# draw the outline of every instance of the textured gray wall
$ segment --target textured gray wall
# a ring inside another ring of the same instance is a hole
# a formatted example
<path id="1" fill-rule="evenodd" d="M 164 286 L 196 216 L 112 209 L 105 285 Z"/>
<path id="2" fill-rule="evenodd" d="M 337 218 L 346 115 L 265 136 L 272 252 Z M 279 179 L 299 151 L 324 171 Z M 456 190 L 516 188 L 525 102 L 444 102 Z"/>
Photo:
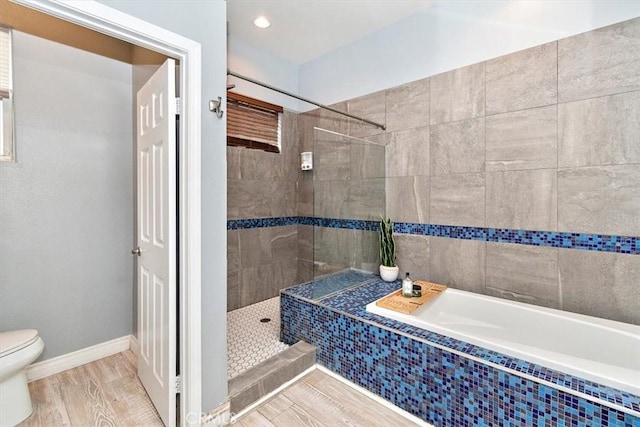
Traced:
<path id="1" fill-rule="evenodd" d="M 226 122 L 215 118 L 207 109 L 208 99 L 224 98 L 226 94 L 226 1 L 140 0 L 134 1 L 120 0 L 99 0 L 100 2 L 198 42 L 202 47 L 202 80 L 201 84 L 202 102 L 202 257 L 202 328 L 203 410 L 207 411 L 218 406 L 227 397 L 226 364 L 226 242 L 226 165 L 225 146 Z"/>
<path id="2" fill-rule="evenodd" d="M 109 59 L 14 31 L 14 74 L 17 141 L 17 164 L 0 164 L 0 329 L 37 328 L 46 345 L 41 359 L 47 359 L 132 333 L 132 262 L 130 253 L 132 234 L 132 171 L 131 66 Z"/>
<path id="3" fill-rule="evenodd" d="M 636 19 L 521 51 L 337 104 L 338 108 L 387 124 L 387 132 L 317 111 L 301 115 L 302 147 L 307 150 L 314 139 L 308 130 L 313 124 L 343 133 L 386 141 L 386 186 L 387 214 L 395 221 L 454 225 L 640 236 L 640 17 Z M 415 278 L 427 279 L 461 289 L 640 325 L 640 256 L 410 235 L 397 235 L 400 272 L 410 271 Z M 313 185 L 302 181 L 299 186 L 300 213 L 309 214 L 309 200 L 313 200 Z"/>
<path id="4" fill-rule="evenodd" d="M 229 197 L 227 205 L 228 219 L 237 219 L 295 216 L 297 209 L 297 182 L 299 166 L 298 133 L 298 114 L 284 111 L 282 126 L 282 146 L 281 153 L 274 153 L 237 147 L 227 147 L 227 185 Z M 298 226 L 284 226 L 280 227 L 227 231 L 227 277 L 228 282 L 227 309 L 231 310 L 277 296 L 280 290 L 298 283 L 298 256 L 297 252 Z"/>

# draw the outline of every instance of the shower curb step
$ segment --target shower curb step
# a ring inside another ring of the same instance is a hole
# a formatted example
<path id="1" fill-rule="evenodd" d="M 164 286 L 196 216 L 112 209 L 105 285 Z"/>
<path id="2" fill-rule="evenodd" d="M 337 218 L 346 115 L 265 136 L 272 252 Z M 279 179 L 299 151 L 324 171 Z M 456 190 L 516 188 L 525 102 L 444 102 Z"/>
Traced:
<path id="1" fill-rule="evenodd" d="M 283 351 L 229 380 L 228 384 L 230 407 L 231 413 L 237 413 L 292 379 L 312 366 L 316 363 L 316 347 L 301 341 Z"/>

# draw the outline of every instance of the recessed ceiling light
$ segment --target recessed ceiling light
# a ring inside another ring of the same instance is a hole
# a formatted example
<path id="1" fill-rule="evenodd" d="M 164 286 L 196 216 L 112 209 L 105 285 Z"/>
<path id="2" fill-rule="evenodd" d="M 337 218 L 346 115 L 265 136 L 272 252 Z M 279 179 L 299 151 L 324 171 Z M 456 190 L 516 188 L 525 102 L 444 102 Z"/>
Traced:
<path id="1" fill-rule="evenodd" d="M 271 23 L 269 19 L 267 17 L 263 16 L 259 16 L 253 21 L 254 25 L 260 28 L 266 28 L 270 27 Z"/>

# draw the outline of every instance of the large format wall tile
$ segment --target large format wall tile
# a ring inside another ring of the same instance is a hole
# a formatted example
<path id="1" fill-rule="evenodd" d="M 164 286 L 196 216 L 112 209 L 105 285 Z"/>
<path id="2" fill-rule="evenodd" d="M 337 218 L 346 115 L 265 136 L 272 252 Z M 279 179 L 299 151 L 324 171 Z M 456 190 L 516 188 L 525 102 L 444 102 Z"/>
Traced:
<path id="1" fill-rule="evenodd" d="M 486 176 L 486 227 L 555 231 L 557 228 L 557 174 L 555 169 L 531 170 L 499 172 L 488 172 Z"/>
<path id="2" fill-rule="evenodd" d="M 473 118 L 485 115 L 485 63 L 483 62 L 454 70 L 431 77 L 430 125 Z"/>
<path id="3" fill-rule="evenodd" d="M 386 208 L 385 203 L 385 178 L 372 178 L 374 179 L 352 180 L 349 186 L 349 193 L 346 217 L 352 219 L 375 220 L 384 214 Z"/>
<path id="4" fill-rule="evenodd" d="M 271 198 L 271 217 L 293 216 L 296 215 L 297 209 L 297 186 L 295 181 L 276 181 L 272 182 L 267 187 L 268 194 Z"/>
<path id="5" fill-rule="evenodd" d="M 627 21 L 559 40 L 558 45 L 558 77 L 559 101 L 564 102 L 625 92 L 640 89 L 640 21 L 640 17 Z"/>
<path id="6" fill-rule="evenodd" d="M 489 115 L 549 105 L 557 103 L 557 42 L 552 42 L 487 61 L 486 66 L 486 114 Z"/>
<path id="7" fill-rule="evenodd" d="M 236 272 L 227 272 L 227 311 L 234 310 L 241 307 L 240 285 L 240 272 L 238 271 Z"/>
<path id="8" fill-rule="evenodd" d="M 423 236 L 399 234 L 395 234 L 396 247 L 397 251 L 397 264 L 399 268 L 399 277 L 403 278 L 408 271 L 414 280 L 428 280 L 429 276 L 429 236 Z"/>
<path id="9" fill-rule="evenodd" d="M 378 232 L 355 230 L 355 262 L 352 267 L 357 269 L 374 273 L 378 273 L 379 271 L 380 260 L 379 253 L 379 237 Z"/>
<path id="10" fill-rule="evenodd" d="M 298 230 L 298 226 L 282 226 L 278 227 L 273 227 L 269 228 L 271 231 L 271 248 L 272 260 L 277 261 L 284 261 L 294 259 L 298 257 L 298 238 L 297 234 Z"/>
<path id="11" fill-rule="evenodd" d="M 486 171 L 522 170 L 527 169 L 556 168 L 557 164 L 557 106 L 544 107 L 486 117 Z"/>
<path id="12" fill-rule="evenodd" d="M 324 109 L 316 109 L 305 113 L 301 115 L 308 119 L 302 122 L 300 131 L 303 133 L 302 137 L 313 140 L 313 127 L 317 127 L 323 129 L 347 135 L 349 131 L 349 118 Z M 339 111 L 348 112 L 348 103 L 345 101 L 330 105 L 330 107 Z"/>
<path id="13" fill-rule="evenodd" d="M 429 258 L 429 281 L 446 285 L 453 288 L 478 293 L 483 293 L 485 284 L 485 242 L 467 240 L 430 237 Z"/>
<path id="14" fill-rule="evenodd" d="M 408 177 L 391 177 L 386 179 L 386 216 L 396 222 L 429 223 L 429 176 L 410 176 Z"/>
<path id="15" fill-rule="evenodd" d="M 485 288 L 487 294 L 512 300 L 554 308 L 560 308 L 558 277 L 558 250 L 554 248 L 538 247 L 512 244 L 494 243 L 488 242 L 486 246 L 486 281 Z"/>
<path id="16" fill-rule="evenodd" d="M 599 167 L 590 167 L 571 169 L 559 169 L 558 174 L 558 227 L 560 231 L 565 231 L 621 235 L 640 236 L 640 164 Z"/>
<path id="17" fill-rule="evenodd" d="M 356 255 L 356 241 L 355 234 L 356 230 L 318 227 L 314 227 L 313 233 L 314 249 L 313 262 L 321 264 L 328 264 L 332 266 L 338 266 L 343 268 L 347 268 L 355 265 Z"/>
<path id="18" fill-rule="evenodd" d="M 429 137 L 430 131 L 428 126 L 426 127 L 418 128 L 405 131 L 394 132 L 389 135 L 389 141 L 386 147 L 386 177 L 404 176 L 429 175 Z"/>
<path id="19" fill-rule="evenodd" d="M 435 224 L 452 225 L 485 226 L 485 174 L 457 174 L 453 175 L 432 176 L 430 180 L 430 201 L 429 212 L 430 222 Z"/>
<path id="20" fill-rule="evenodd" d="M 312 214 L 318 217 L 333 218 L 343 218 L 348 219 L 350 214 L 349 205 L 349 201 L 350 187 L 348 182 L 338 181 L 316 181 L 313 190 L 313 210 Z"/>
<path id="21" fill-rule="evenodd" d="M 352 114 L 384 125 L 386 114 L 386 91 L 380 91 L 357 98 L 348 101 L 348 111 Z M 366 137 L 380 134 L 386 132 L 376 126 L 353 119 L 349 119 L 349 128 L 348 135 L 355 137 Z"/>
<path id="22" fill-rule="evenodd" d="M 297 185 L 297 198 L 296 202 L 297 208 L 297 215 L 302 216 L 314 216 L 314 194 L 313 171 L 303 171 Z"/>
<path id="23" fill-rule="evenodd" d="M 385 146 L 374 143 L 356 142 L 351 140 L 350 147 L 351 170 L 350 173 L 351 179 L 385 178 Z"/>
<path id="24" fill-rule="evenodd" d="M 237 219 L 266 217 L 271 216 L 271 186 L 269 182 L 244 180 L 237 180 L 227 179 L 227 213 L 228 219 Z"/>
<path id="25" fill-rule="evenodd" d="M 309 260 L 313 260 L 313 226 L 303 225 L 298 225 L 297 230 L 298 248 L 297 257 L 302 259 Z"/>
<path id="26" fill-rule="evenodd" d="M 239 271 L 240 265 L 240 257 L 239 238 L 239 234 L 240 230 L 227 230 L 227 273 Z"/>
<path id="27" fill-rule="evenodd" d="M 640 325 L 640 256 L 610 253 L 559 249 L 559 268 L 562 293 L 563 309 L 568 311 Z"/>
<path id="28" fill-rule="evenodd" d="M 429 110 L 430 106 L 429 101 L 429 78 L 408 83 L 391 89 L 386 90 L 386 131 L 390 132 L 398 130 L 404 130 L 429 125 Z"/>
<path id="29" fill-rule="evenodd" d="M 480 172 L 484 171 L 485 155 L 485 141 L 484 134 L 485 118 L 474 119 L 431 126 L 430 131 L 430 169 L 431 175 L 442 175 L 446 174 Z"/>
<path id="30" fill-rule="evenodd" d="M 270 263 L 272 259 L 271 238 L 271 228 L 255 228 L 253 229 L 245 229 L 239 230 L 240 264 L 242 268 L 260 266 Z"/>
<path id="31" fill-rule="evenodd" d="M 558 167 L 564 167 L 590 166 L 618 164 L 640 163 L 640 91 L 585 100 L 559 104 L 559 132 Z"/>
<path id="32" fill-rule="evenodd" d="M 349 142 L 344 138 L 336 136 L 332 134 L 322 132 L 318 132 L 313 152 L 314 159 L 313 159 L 315 171 L 315 179 L 319 181 L 338 180 L 348 180 L 351 176 L 351 148 Z"/>

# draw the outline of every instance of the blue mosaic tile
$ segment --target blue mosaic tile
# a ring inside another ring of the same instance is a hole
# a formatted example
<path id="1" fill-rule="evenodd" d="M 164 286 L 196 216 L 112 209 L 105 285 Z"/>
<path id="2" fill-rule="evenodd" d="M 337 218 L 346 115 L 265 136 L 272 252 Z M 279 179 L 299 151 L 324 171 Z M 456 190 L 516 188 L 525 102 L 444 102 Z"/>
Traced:
<path id="1" fill-rule="evenodd" d="M 583 398 L 447 351 L 389 329 L 354 318 L 327 306 L 331 304 L 350 310 L 358 310 L 356 294 L 366 290 L 370 298 L 400 284 L 369 283 L 328 297 L 318 303 L 305 300 L 283 292 L 281 299 L 281 334 L 285 343 L 292 344 L 302 339 L 317 346 L 317 359 L 319 363 L 420 418 L 438 426 L 498 425 L 503 426 L 605 426 L 640 427 L 640 418 L 616 409 Z M 534 366 L 530 373 L 540 375 L 543 368 Z M 625 396 L 618 396 L 626 409 Z M 475 346 L 465 344 L 468 351 Z"/>
<path id="2" fill-rule="evenodd" d="M 227 230 L 259 228 L 269 227 L 284 226 L 299 225 L 299 217 L 295 216 L 290 217 L 283 217 L 263 218 L 243 219 L 227 220 Z"/>
<path id="3" fill-rule="evenodd" d="M 394 226 L 394 232 L 402 234 L 408 234 L 503 243 L 507 243 L 595 251 L 640 255 L 640 237 L 563 232 L 490 228 L 396 222 Z M 227 220 L 227 230 L 294 225 L 303 225 L 332 228 L 352 229 L 367 231 L 378 231 L 378 222 L 365 220 L 305 217 L 285 217 Z"/>
<path id="4" fill-rule="evenodd" d="M 321 277 L 302 284 L 287 288 L 288 293 L 312 300 L 317 300 L 344 289 L 348 287 L 352 287 L 367 281 L 374 280 L 375 276 L 355 270 L 347 270 Z"/>
<path id="5" fill-rule="evenodd" d="M 373 279 L 356 288 L 349 288 L 323 299 L 318 303 L 324 306 L 350 314 L 360 319 L 390 328 L 395 330 L 478 358 L 564 387 L 640 412 L 640 397 L 618 390 L 518 359 L 487 349 L 390 319 L 367 312 L 366 305 L 400 288 L 401 282 L 386 283 L 375 276 L 371 275 Z"/>

